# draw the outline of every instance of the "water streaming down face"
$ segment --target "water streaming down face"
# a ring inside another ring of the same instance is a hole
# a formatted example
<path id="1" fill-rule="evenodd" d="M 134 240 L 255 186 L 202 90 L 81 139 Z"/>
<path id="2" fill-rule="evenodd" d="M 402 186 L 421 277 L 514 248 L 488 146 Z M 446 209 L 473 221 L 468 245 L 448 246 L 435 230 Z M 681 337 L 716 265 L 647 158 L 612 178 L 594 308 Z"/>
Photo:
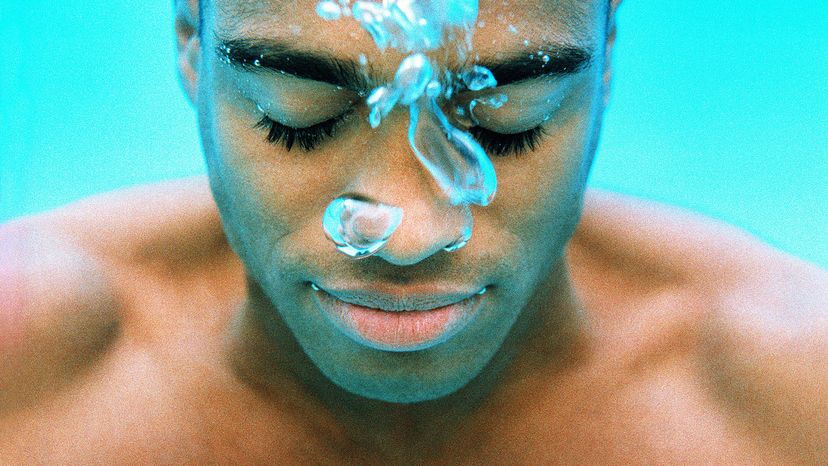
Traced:
<path id="1" fill-rule="evenodd" d="M 471 101 L 464 107 L 457 107 L 451 112 L 457 128 L 442 110 L 440 103 L 461 90 L 478 91 L 495 87 L 497 83 L 491 72 L 484 67 L 474 66 L 458 75 L 439 68 L 425 53 L 447 45 L 455 45 L 458 62 L 462 63 L 471 49 L 471 36 L 478 13 L 477 0 L 385 0 L 381 3 L 358 1 L 351 6 L 348 0 L 323 0 L 316 5 L 317 14 L 328 21 L 350 16 L 369 32 L 380 51 L 390 47 L 408 54 L 398 67 L 393 82 L 372 90 L 366 101 L 370 109 L 369 122 L 373 129 L 398 105 L 408 106 L 410 118 L 408 140 L 416 157 L 431 174 L 452 205 L 461 205 L 468 211 L 468 204 L 487 205 L 494 199 L 497 182 L 494 167 L 483 149 L 465 129 L 475 125 L 474 107 L 481 104 L 497 109 L 505 103 L 505 96 L 501 95 Z M 327 207 L 323 220 L 324 230 L 340 251 L 354 258 L 368 257 L 382 249 L 402 220 L 403 211 L 396 207 L 364 199 L 338 198 Z M 463 246 L 471 239 L 471 219 L 459 238 L 443 249 L 453 251 Z"/>

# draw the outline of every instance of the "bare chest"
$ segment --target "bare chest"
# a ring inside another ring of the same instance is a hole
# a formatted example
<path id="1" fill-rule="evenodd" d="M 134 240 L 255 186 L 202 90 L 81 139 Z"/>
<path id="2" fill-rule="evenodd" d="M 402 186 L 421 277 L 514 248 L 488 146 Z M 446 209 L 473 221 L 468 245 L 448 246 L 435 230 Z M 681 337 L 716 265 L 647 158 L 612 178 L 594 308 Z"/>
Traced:
<path id="1" fill-rule="evenodd" d="M 739 421 L 720 403 L 709 394 L 703 382 L 689 376 L 685 368 L 674 366 L 660 369 L 631 383 L 618 385 L 609 380 L 593 384 L 575 384 L 565 387 L 548 387 L 553 394 L 540 402 L 528 400 L 520 407 L 491 418 L 490 429 L 464 441 L 445 464 L 598 464 L 775 464 Z M 492 445 L 494 448 L 475 448 L 475 445 Z"/>
<path id="2" fill-rule="evenodd" d="M 151 353 L 115 354 L 77 384 L 40 406 L 3 421 L 0 427 L 0 463 L 29 464 L 270 464 L 389 464 L 385 458 L 373 457 L 336 438 L 308 428 L 313 412 L 303 418 L 290 414 L 289 401 L 262 398 L 240 384 L 235 384 L 210 362 L 192 363 L 186 367 L 161 364 Z M 755 464 L 768 462 L 724 409 L 708 396 L 703 382 L 689 376 L 686 366 L 669 364 L 630 383 L 615 386 L 613 381 L 575 378 L 546 387 L 547 393 L 512 404 L 510 409 L 486 412 L 486 428 L 463 431 L 433 452 L 425 452 L 414 464 Z"/>

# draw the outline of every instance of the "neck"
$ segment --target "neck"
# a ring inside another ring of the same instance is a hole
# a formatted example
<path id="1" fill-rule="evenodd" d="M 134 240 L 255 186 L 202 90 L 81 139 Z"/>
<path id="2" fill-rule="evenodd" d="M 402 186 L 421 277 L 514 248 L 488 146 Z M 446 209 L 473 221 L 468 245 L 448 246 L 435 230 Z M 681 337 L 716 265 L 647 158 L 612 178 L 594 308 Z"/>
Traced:
<path id="1" fill-rule="evenodd" d="M 485 429 L 489 413 L 503 409 L 512 403 L 526 398 L 525 392 L 541 377 L 548 378 L 582 354 L 587 330 L 586 320 L 570 282 L 565 263 L 562 259 L 551 272 L 527 305 L 504 343 L 483 371 L 467 385 L 451 395 L 432 401 L 408 404 L 391 403 L 364 398 L 345 391 L 328 380 L 305 354 L 259 285 L 249 279 L 248 300 L 237 316 L 227 342 L 229 361 L 240 380 L 280 405 L 284 405 L 303 422 L 311 424 L 307 430 L 327 439 L 336 438 L 341 444 L 376 453 L 388 458 L 413 458 L 426 452 L 434 452 L 461 432 L 467 433 L 478 428 Z"/>

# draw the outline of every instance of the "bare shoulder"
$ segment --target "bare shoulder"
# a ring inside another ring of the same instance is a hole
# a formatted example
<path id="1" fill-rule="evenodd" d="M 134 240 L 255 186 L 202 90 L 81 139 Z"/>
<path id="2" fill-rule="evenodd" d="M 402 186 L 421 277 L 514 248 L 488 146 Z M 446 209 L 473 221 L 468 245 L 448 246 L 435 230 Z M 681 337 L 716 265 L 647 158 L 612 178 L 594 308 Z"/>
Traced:
<path id="1" fill-rule="evenodd" d="M 47 392 L 66 384 L 104 354 L 121 333 L 141 283 L 140 277 L 159 276 L 173 280 L 230 256 L 206 182 L 202 179 L 190 179 L 99 195 L 48 213 L 16 220 L 0 227 L 0 413 L 34 402 Z"/>
<path id="2" fill-rule="evenodd" d="M 625 289 L 617 294 L 682 295 L 670 317 L 683 321 L 684 329 L 691 328 L 712 394 L 731 412 L 734 420 L 762 444 L 771 446 L 794 462 L 824 464 L 828 459 L 828 272 L 769 246 L 736 227 L 684 210 L 626 196 L 597 191 L 587 193 L 583 218 L 570 247 L 570 255 L 586 272 L 575 270 L 572 275 L 584 282 L 610 281 Z M 601 279 L 589 278 L 585 274 L 600 274 Z M 590 288 L 600 288 L 601 284 L 593 283 Z"/>
<path id="3" fill-rule="evenodd" d="M 216 206 L 211 195 L 206 177 L 190 178 L 134 187 L 95 196 L 30 220 L 31 224 L 38 228 L 56 232 L 63 236 L 72 238 L 80 246 L 110 260 L 127 264 L 165 263 L 171 267 L 177 264 L 186 267 L 194 264 L 210 255 L 227 252 L 227 247 Z"/>
<path id="4" fill-rule="evenodd" d="M 116 296 L 102 264 L 67 238 L 36 228 L 25 220 L 0 227 L 0 413 L 24 406 L 49 390 L 64 384 L 82 370 L 88 362 L 96 357 L 114 336 L 118 327 Z"/>
<path id="5" fill-rule="evenodd" d="M 767 269 L 786 270 L 797 270 L 819 276 L 818 270 L 802 261 L 772 248 L 746 232 L 734 226 L 684 209 L 620 194 L 590 189 L 586 195 L 583 217 L 573 241 L 583 249 L 589 249 L 591 254 L 600 254 L 607 263 L 631 266 L 653 272 L 659 271 L 694 283 L 715 285 L 720 288 L 732 286 L 739 287 L 746 277 L 756 276 L 760 272 Z"/>

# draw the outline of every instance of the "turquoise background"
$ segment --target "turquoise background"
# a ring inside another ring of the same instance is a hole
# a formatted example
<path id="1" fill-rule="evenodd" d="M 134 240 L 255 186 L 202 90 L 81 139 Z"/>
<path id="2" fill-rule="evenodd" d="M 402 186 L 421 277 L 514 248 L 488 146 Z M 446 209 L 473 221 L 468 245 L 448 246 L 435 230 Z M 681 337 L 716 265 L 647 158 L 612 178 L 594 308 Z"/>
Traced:
<path id="1" fill-rule="evenodd" d="M 828 268 L 828 2 L 820 0 L 721 1 L 627 0 L 620 11 L 613 97 L 591 183 L 598 186 L 684 206 L 740 226 L 776 246 Z M 130 185 L 204 172 L 194 117 L 178 87 L 174 68 L 171 1 L 117 2 L 98 0 L 0 0 L 0 220 L 50 209 L 91 194 Z"/>

